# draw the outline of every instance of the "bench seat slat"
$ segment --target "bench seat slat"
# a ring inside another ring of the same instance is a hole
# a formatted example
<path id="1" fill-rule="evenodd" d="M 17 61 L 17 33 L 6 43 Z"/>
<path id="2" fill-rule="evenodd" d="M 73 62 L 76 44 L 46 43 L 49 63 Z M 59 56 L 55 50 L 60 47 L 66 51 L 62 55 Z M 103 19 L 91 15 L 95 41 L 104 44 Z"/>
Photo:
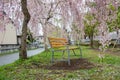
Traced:
<path id="1" fill-rule="evenodd" d="M 50 43 L 50 46 L 53 48 L 61 47 L 66 45 L 67 44 L 68 44 L 67 40 L 64 38 L 48 38 Z"/>

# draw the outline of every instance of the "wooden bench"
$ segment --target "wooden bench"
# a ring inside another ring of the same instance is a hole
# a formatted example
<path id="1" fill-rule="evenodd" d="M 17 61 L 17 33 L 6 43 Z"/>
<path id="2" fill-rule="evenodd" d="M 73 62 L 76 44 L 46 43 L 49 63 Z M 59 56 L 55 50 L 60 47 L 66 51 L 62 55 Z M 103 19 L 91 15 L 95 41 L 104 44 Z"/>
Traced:
<path id="1" fill-rule="evenodd" d="M 63 56 L 62 54 L 63 57 L 65 50 L 67 52 L 68 56 L 67 57 L 68 65 L 70 65 L 70 50 L 72 50 L 74 54 L 75 56 L 76 54 L 74 50 L 77 49 L 81 50 L 80 51 L 80 58 L 82 58 L 82 52 L 80 46 L 71 46 L 69 45 L 67 40 L 64 38 L 54 38 L 50 37 L 48 38 L 51 48 L 52 55 L 51 60 L 53 63 L 55 61 L 54 56 L 54 52 L 57 51 L 62 51 L 63 52 Z M 64 61 L 64 60 L 63 59 L 63 61 Z"/>

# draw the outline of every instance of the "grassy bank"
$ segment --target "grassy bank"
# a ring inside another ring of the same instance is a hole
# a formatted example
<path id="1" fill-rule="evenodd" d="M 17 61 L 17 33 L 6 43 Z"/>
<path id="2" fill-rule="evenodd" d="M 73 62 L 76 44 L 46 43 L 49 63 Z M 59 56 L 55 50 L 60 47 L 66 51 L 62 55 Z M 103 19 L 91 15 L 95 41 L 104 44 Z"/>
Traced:
<path id="1" fill-rule="evenodd" d="M 88 60 L 89 62 L 94 64 L 94 67 L 89 69 L 84 69 L 70 70 L 60 69 L 62 70 L 50 69 L 46 68 L 46 67 L 54 65 L 50 63 L 51 55 L 49 52 L 42 52 L 42 53 L 29 58 L 30 59 L 24 60 L 19 60 L 12 64 L 7 65 L 5 66 L 1 66 L 0 69 L 0 80 L 120 80 L 120 56 L 113 55 L 108 53 L 104 53 L 106 54 L 104 59 L 103 62 L 99 62 L 98 54 L 100 53 L 99 51 L 90 49 L 89 47 L 82 47 L 83 57 L 84 58 Z M 71 58 L 79 58 L 79 56 L 73 56 L 72 52 L 71 54 Z M 60 58 L 62 56 L 58 55 L 57 56 L 57 58 Z M 55 54 L 56 54 L 60 54 L 56 52 Z M 76 51 L 77 53 L 78 55 L 78 51 Z"/>

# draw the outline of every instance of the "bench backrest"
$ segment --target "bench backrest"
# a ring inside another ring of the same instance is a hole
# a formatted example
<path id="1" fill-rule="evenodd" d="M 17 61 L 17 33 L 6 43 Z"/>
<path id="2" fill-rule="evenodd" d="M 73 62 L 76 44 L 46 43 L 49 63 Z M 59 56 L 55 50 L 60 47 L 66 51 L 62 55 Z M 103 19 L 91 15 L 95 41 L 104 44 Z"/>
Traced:
<path id="1" fill-rule="evenodd" d="M 48 38 L 51 48 L 56 48 L 64 46 L 68 44 L 68 41 L 64 38 L 52 38 L 50 37 Z"/>

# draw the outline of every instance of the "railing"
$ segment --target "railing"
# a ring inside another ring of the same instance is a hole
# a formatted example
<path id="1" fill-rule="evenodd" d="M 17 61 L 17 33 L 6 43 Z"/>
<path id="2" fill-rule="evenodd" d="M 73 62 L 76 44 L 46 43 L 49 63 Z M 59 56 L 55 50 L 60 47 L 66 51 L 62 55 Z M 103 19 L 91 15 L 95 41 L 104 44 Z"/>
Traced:
<path id="1" fill-rule="evenodd" d="M 8 53 L 12 52 L 20 50 L 19 49 L 20 45 L 11 44 L 7 45 L 8 44 L 4 45 L 0 45 L 0 54 L 3 53 Z M 30 49 L 28 50 L 38 48 L 43 48 L 44 46 L 44 44 L 29 44 L 28 46 L 27 44 L 27 49 Z"/>
<path id="2" fill-rule="evenodd" d="M 16 45 L 13 44 L 9 45 L 0 45 L 0 53 L 4 53 L 16 51 L 19 49 L 19 45 Z"/>

